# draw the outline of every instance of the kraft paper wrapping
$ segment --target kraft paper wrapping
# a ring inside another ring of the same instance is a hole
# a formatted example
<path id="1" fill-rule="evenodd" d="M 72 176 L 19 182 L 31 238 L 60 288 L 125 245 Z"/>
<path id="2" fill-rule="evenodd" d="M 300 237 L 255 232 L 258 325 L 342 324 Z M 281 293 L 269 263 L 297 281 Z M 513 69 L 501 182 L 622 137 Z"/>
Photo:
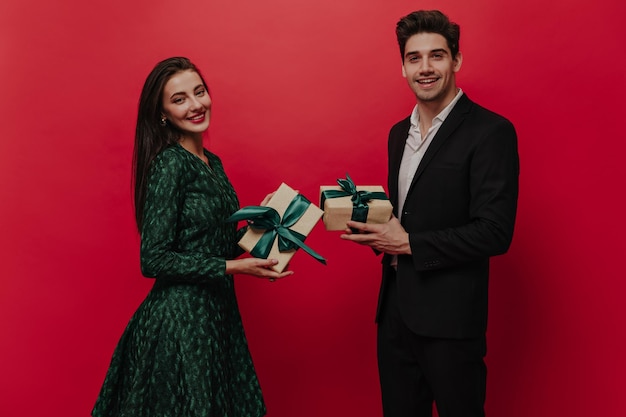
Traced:
<path id="1" fill-rule="evenodd" d="M 350 196 L 333 198 L 325 198 L 323 205 L 323 215 L 322 219 L 327 231 L 346 230 L 347 221 L 352 219 L 353 205 Z M 366 223 L 380 224 L 387 223 L 391 217 L 393 208 L 389 200 L 373 199 L 367 202 L 369 209 Z M 383 186 L 356 186 L 357 191 L 384 192 Z M 320 202 L 322 192 L 329 190 L 335 190 L 340 191 L 343 189 L 339 186 L 320 186 Z"/>
<path id="2" fill-rule="evenodd" d="M 323 211 L 312 202 L 302 217 L 289 229 L 307 236 L 323 215 Z M 291 201 L 299 194 L 283 182 L 269 201 L 267 206 L 274 208 L 282 217 Z M 278 263 L 271 268 L 278 273 L 284 271 L 292 257 L 296 253 L 295 249 L 289 250 L 282 252 L 278 250 L 278 239 L 275 239 L 268 258 L 278 259 Z M 241 248 L 248 252 L 252 250 L 265 231 L 251 228 L 250 227 L 238 243 Z"/>

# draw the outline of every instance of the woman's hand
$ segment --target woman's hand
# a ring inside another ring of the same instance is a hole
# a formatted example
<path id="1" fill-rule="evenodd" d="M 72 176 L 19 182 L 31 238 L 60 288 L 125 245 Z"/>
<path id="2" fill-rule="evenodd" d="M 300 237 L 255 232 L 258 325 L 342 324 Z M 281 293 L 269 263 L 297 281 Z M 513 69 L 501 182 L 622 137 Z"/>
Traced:
<path id="1" fill-rule="evenodd" d="M 262 206 L 267 206 L 267 205 L 269 201 L 274 195 L 277 192 L 275 191 L 266 196 L 260 204 Z M 300 193 L 298 192 L 300 191 L 296 190 L 295 189 L 296 193 Z"/>
<path id="2" fill-rule="evenodd" d="M 261 278 L 268 279 L 271 281 L 293 275 L 294 271 L 284 271 L 281 273 L 276 272 L 270 268 L 279 262 L 275 259 L 243 258 L 245 259 L 229 260 L 226 261 L 226 274 L 243 274 L 255 276 Z"/>
<path id="3" fill-rule="evenodd" d="M 268 203 L 270 199 L 274 196 L 275 192 L 271 192 L 273 193 L 268 194 L 263 200 L 260 204 L 260 206 L 267 206 Z"/>

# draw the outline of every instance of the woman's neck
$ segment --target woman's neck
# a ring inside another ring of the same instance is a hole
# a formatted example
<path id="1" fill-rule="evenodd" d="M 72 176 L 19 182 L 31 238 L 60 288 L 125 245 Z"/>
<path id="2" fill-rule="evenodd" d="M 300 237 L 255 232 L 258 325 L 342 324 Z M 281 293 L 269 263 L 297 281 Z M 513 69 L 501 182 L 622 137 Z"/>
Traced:
<path id="1" fill-rule="evenodd" d="M 183 137 L 179 142 L 180 145 L 189 152 L 197 156 L 206 163 L 208 163 L 208 159 L 204 153 L 203 143 L 201 137 L 197 138 Z"/>

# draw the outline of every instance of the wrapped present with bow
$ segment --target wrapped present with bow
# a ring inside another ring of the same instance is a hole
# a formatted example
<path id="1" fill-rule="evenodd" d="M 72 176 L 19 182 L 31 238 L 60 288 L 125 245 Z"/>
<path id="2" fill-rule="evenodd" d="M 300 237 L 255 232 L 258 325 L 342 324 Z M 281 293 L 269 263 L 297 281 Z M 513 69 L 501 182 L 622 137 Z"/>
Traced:
<path id="1" fill-rule="evenodd" d="M 239 210 L 229 217 L 227 221 L 237 221 L 244 220 L 248 222 L 249 228 L 238 243 L 241 248 L 250 253 L 253 257 L 266 259 L 270 258 L 279 260 L 277 264 L 271 268 L 277 272 L 282 272 L 298 249 L 302 249 L 321 263 L 326 264 L 325 259 L 314 251 L 304 243 L 305 239 L 322 216 L 322 210 L 313 204 L 307 199 L 283 182 L 265 206 L 248 206 Z"/>
<path id="2" fill-rule="evenodd" d="M 347 221 L 352 220 L 365 223 L 387 223 L 391 217 L 393 208 L 382 186 L 356 186 L 348 174 L 346 174 L 346 179 L 337 179 L 338 186 L 320 186 L 320 207 L 324 213 L 322 219 L 326 229 L 330 231 L 337 230 L 346 230 Z"/>

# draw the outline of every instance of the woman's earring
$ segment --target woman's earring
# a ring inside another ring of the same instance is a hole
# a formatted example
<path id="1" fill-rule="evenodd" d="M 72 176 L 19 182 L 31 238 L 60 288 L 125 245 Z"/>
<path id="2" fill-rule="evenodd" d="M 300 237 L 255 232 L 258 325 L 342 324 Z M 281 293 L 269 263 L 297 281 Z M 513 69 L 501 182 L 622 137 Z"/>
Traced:
<path id="1" fill-rule="evenodd" d="M 165 116 L 162 116 L 160 122 L 161 126 L 166 126 L 167 122 L 167 120 Z"/>

